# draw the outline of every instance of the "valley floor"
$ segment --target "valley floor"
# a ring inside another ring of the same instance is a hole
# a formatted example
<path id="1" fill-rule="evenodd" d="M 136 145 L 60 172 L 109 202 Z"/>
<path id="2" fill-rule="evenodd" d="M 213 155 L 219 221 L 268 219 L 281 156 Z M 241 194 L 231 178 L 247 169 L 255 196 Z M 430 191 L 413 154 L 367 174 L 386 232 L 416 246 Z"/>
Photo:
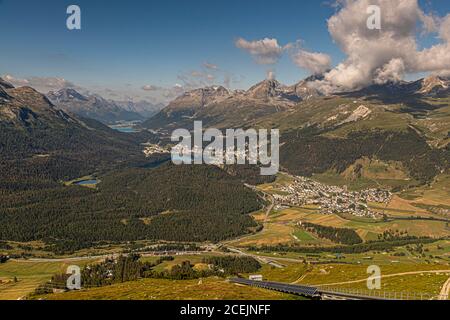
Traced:
<path id="1" fill-rule="evenodd" d="M 362 217 L 335 214 L 321 215 L 315 206 L 275 208 L 271 195 L 279 191 L 280 187 L 291 183 L 289 176 L 281 175 L 274 183 L 257 187 L 270 200 L 266 209 L 253 214 L 254 219 L 265 227 L 261 231 L 217 244 L 200 244 L 204 250 L 189 253 L 176 252 L 173 261 L 167 261 L 155 267 L 158 271 L 168 270 L 186 261 L 199 268 L 205 267 L 202 260 L 206 257 L 229 255 L 249 256 L 259 261 L 262 266 L 258 272 L 265 280 L 302 285 L 310 285 L 342 290 L 367 290 L 367 268 L 372 265 L 380 266 L 381 272 L 381 291 L 409 295 L 426 299 L 448 299 L 450 288 L 450 230 L 447 223 L 439 220 L 446 217 L 442 208 L 448 208 L 448 176 L 439 177 L 431 187 L 423 187 L 394 196 L 387 206 L 379 208 L 390 217 L 388 221 L 376 221 Z M 54 274 L 63 273 L 70 264 L 82 266 L 100 262 L 109 256 L 123 252 L 125 246 L 118 244 L 100 248 L 85 249 L 66 257 L 46 256 L 44 252 L 33 252 L 45 258 L 10 260 L 0 265 L 0 299 L 84 299 L 88 300 L 117 299 L 158 300 L 215 300 L 220 299 L 255 300 L 299 299 L 293 296 L 229 283 L 224 276 L 190 280 L 143 279 L 96 288 L 36 296 L 32 294 L 36 287 L 50 279 Z M 271 251 L 270 247 L 279 246 L 334 248 L 336 243 L 300 226 L 299 221 L 307 222 L 326 227 L 354 229 L 364 242 L 377 240 L 383 233 L 395 230 L 405 232 L 410 236 L 440 238 L 433 241 L 397 246 L 393 248 L 356 253 L 337 254 L 329 252 L 303 253 L 299 251 Z M 149 253 L 142 255 L 142 261 L 154 261 L 160 256 Z M 20 244 L 10 243 L 14 248 L 13 253 L 21 254 Z M 264 246 L 270 249 L 257 250 Z M 31 242 L 30 246 L 41 246 Z M 245 278 L 251 274 L 241 274 Z M 372 204 L 375 211 L 377 206 Z"/>

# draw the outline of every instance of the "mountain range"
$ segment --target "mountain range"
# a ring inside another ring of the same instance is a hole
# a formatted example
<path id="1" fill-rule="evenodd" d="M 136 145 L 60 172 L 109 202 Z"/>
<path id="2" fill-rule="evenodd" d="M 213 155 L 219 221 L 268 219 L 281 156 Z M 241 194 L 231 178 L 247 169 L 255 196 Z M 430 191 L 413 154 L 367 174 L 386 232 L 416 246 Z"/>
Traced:
<path id="1" fill-rule="evenodd" d="M 204 127 L 231 128 L 279 128 L 282 135 L 281 159 L 283 168 L 297 174 L 307 175 L 320 174 L 332 171 L 341 174 L 365 158 L 382 160 L 387 163 L 400 163 L 406 176 L 413 182 L 420 183 L 428 181 L 448 168 L 450 119 L 450 80 L 434 76 L 412 82 L 402 82 L 373 85 L 357 91 L 324 95 L 314 89 L 313 82 L 321 78 L 313 77 L 303 80 L 292 86 L 285 86 L 274 80 L 264 80 L 245 91 L 241 90 L 232 91 L 220 86 L 206 87 L 184 93 L 155 115 L 142 124 L 143 128 L 156 132 L 163 143 L 167 143 L 166 139 L 174 128 L 192 128 L 194 120 L 202 120 Z M 102 159 L 123 158 L 129 155 L 141 156 L 140 143 L 159 138 L 144 129 L 139 138 L 131 135 L 119 135 L 95 120 L 99 115 L 105 121 L 129 116 L 132 121 L 134 113 L 100 97 L 83 95 L 73 89 L 65 89 L 45 96 L 29 87 L 16 88 L 1 79 L 0 84 L 0 124 L 5 138 L 1 141 L 3 150 L 10 150 L 12 155 L 57 153 L 66 148 L 65 155 L 72 159 L 89 158 L 98 159 L 90 163 L 101 163 Z M 103 152 L 110 156 L 99 156 Z"/>
<path id="2" fill-rule="evenodd" d="M 8 227 L 0 228 L 0 240 L 25 241 L 42 240 L 46 245 L 46 249 L 55 252 L 66 252 L 92 246 L 96 241 L 132 241 L 146 239 L 181 241 L 217 241 L 241 235 L 255 229 L 257 225 L 248 214 L 263 207 L 262 200 L 236 176 L 218 168 L 206 166 L 176 166 L 171 164 L 167 155 L 144 156 L 143 150 L 147 142 L 158 143 L 158 138 L 149 132 L 125 133 L 114 130 L 95 120 L 82 117 L 59 109 L 44 95 L 29 87 L 15 88 L 2 81 L 0 88 L 0 225 Z M 75 185 L 75 181 L 83 180 L 87 176 L 101 180 L 100 186 L 91 189 Z"/>
<path id="3" fill-rule="evenodd" d="M 82 94 L 75 90 L 70 88 L 65 88 L 54 92 L 50 92 L 46 95 L 54 105 L 63 110 L 80 116 L 85 118 L 89 118 L 97 120 L 106 124 L 113 124 L 122 121 L 140 121 L 152 116 L 161 108 L 161 105 L 155 105 L 145 101 L 134 102 L 132 101 L 115 101 L 105 99 L 99 95 Z"/>
<path id="4" fill-rule="evenodd" d="M 78 116 L 72 113 L 63 111 L 56 106 L 44 95 L 30 87 L 15 88 L 7 82 L 0 80 L 0 132 L 1 136 L 0 147 L 1 158 L 0 165 L 5 174 L 14 172 L 16 176 L 24 176 L 30 178 L 36 174 L 40 175 L 42 179 L 58 179 L 73 178 L 90 172 L 104 166 L 110 167 L 122 161 L 137 158 L 143 158 L 141 143 L 152 139 L 152 134 L 148 132 L 129 135 L 118 132 L 95 120 Z"/>
<path id="5" fill-rule="evenodd" d="M 429 77 L 410 82 L 406 81 L 393 82 L 389 82 L 385 84 L 376 84 L 360 90 L 356 93 L 360 95 L 377 95 L 386 96 L 393 95 L 396 97 L 405 98 L 406 96 L 410 96 L 422 98 L 427 97 L 448 97 L 450 94 L 450 82 L 447 78 L 436 76 L 429 76 Z"/>
<path id="6" fill-rule="evenodd" d="M 326 96 L 316 89 L 314 85 L 316 80 L 321 80 L 321 76 L 312 76 L 291 86 L 282 85 L 276 80 L 265 80 L 253 86 L 246 91 L 240 90 L 232 91 L 220 86 L 206 87 L 187 92 L 177 98 L 155 116 L 144 123 L 145 127 L 156 129 L 171 128 L 173 124 L 179 125 L 191 121 L 192 119 L 216 122 L 217 120 L 224 119 L 230 120 L 231 114 L 238 112 L 241 116 L 241 123 L 231 123 L 237 125 L 252 121 L 262 116 L 277 113 L 281 111 L 292 110 L 300 107 L 306 102 L 318 98 L 328 99 L 341 97 L 370 98 L 381 100 L 388 100 L 392 102 L 396 99 L 400 101 L 408 101 L 427 98 L 444 98 L 450 96 L 450 81 L 445 78 L 434 76 L 412 82 L 393 82 L 377 85 L 372 85 L 357 91 L 339 93 L 332 95 Z"/>
<path id="7" fill-rule="evenodd" d="M 221 87 L 207 87 L 188 92 L 176 99 L 156 115 L 143 123 L 144 127 L 158 132 L 162 136 L 167 136 L 176 128 L 192 129 L 193 121 L 202 121 L 204 127 L 227 128 L 278 128 L 281 132 L 281 163 L 284 169 L 296 174 L 306 175 L 321 174 L 331 172 L 342 174 L 364 158 L 384 161 L 386 166 L 399 164 L 411 183 L 421 183 L 429 181 L 449 167 L 450 97 L 450 80 L 445 78 L 432 76 L 418 81 L 377 84 L 355 91 L 325 95 L 316 90 L 313 83 L 321 77 L 313 77 L 303 80 L 292 86 L 285 86 L 274 80 L 265 80 L 245 91 L 231 91 Z"/>
<path id="8" fill-rule="evenodd" d="M 286 86 L 281 84 L 276 80 L 265 80 L 253 86 L 248 91 L 238 90 L 229 90 L 221 86 L 214 86 L 202 88 L 187 92 L 172 101 L 169 105 L 156 115 L 143 123 L 143 126 L 155 130 L 169 131 L 175 127 L 185 126 L 189 127 L 193 120 L 202 120 L 208 125 L 218 125 L 224 127 L 237 126 L 241 127 L 254 120 L 261 117 L 273 114 L 293 108 L 297 104 L 302 101 L 306 101 L 322 95 L 317 91 L 308 85 L 310 84 L 306 79 L 292 86 Z M 234 119 L 238 113 L 239 118 Z"/>
<path id="9" fill-rule="evenodd" d="M 166 155 L 156 155 L 146 158 L 143 152 L 145 142 L 168 144 L 167 137 L 174 128 L 190 128 L 194 120 L 202 120 L 205 128 L 279 128 L 281 133 L 280 159 L 282 170 L 297 175 L 330 177 L 344 179 L 354 179 L 397 190 L 431 183 L 440 174 L 449 172 L 450 96 L 448 92 L 449 80 L 435 77 L 409 83 L 392 83 L 367 87 L 362 90 L 324 96 L 312 88 L 313 78 L 304 80 L 293 86 L 285 86 L 274 80 L 266 80 L 245 91 L 232 91 L 220 86 L 202 88 L 188 92 L 177 98 L 155 116 L 144 122 L 142 132 L 128 134 L 113 130 L 101 122 L 66 111 L 51 101 L 77 101 L 74 105 L 87 103 L 102 104 L 102 99 L 83 96 L 74 90 L 46 96 L 29 87 L 16 88 L 0 79 L 0 192 L 0 224 L 9 226 L 0 230 L 0 239 L 22 241 L 42 240 L 71 250 L 92 245 L 92 240 L 128 241 L 140 239 L 218 241 L 255 231 L 257 226 L 247 214 L 262 207 L 261 200 L 243 184 L 265 182 L 257 178 L 259 171 L 237 166 L 221 168 L 205 166 L 173 166 Z M 72 186 L 69 181 L 86 176 L 98 177 L 103 181 L 93 190 Z"/>

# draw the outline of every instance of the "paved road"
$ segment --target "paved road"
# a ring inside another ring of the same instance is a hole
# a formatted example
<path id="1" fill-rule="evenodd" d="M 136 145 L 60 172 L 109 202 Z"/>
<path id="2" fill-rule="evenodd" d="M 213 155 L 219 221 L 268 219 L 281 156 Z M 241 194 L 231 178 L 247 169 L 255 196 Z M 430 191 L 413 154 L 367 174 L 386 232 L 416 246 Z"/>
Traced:
<path id="1" fill-rule="evenodd" d="M 114 255 L 102 255 L 100 256 L 83 256 L 79 257 L 61 258 L 38 258 L 18 259 L 10 259 L 10 261 L 23 262 L 68 262 L 75 261 L 90 260 L 94 260 L 105 259 Z"/>
<path id="2" fill-rule="evenodd" d="M 230 282 L 245 285 L 257 287 L 280 292 L 299 295 L 311 297 L 315 297 L 318 293 L 318 289 L 316 287 L 296 285 L 282 283 L 276 282 L 260 281 L 256 281 L 239 278 L 230 279 Z"/>
<path id="3" fill-rule="evenodd" d="M 384 298 L 367 296 L 348 293 L 323 291 L 319 288 L 312 286 L 296 285 L 277 282 L 259 281 L 255 281 L 239 278 L 232 278 L 229 282 L 245 285 L 276 291 L 291 294 L 309 297 L 312 298 L 348 300 L 387 300 Z"/>
<path id="4" fill-rule="evenodd" d="M 86 256 L 73 257 L 61 258 L 39 258 L 17 259 L 10 259 L 10 261 L 27 262 L 67 262 L 76 261 L 93 260 L 97 260 L 109 258 L 113 257 L 114 258 L 121 256 L 119 255 L 127 256 L 127 254 L 121 253 L 113 253 L 108 255 Z M 180 252 L 172 252 L 168 254 L 173 255 L 198 255 L 206 253 L 212 253 L 208 251 L 196 251 L 194 252 L 182 251 Z M 156 254 L 152 252 L 142 252 L 138 254 L 144 257 L 162 256 L 160 254 Z M 213 252 L 216 254 L 224 254 L 221 252 Z"/>
<path id="5" fill-rule="evenodd" d="M 247 184 L 245 184 L 245 186 L 255 191 L 255 192 L 259 192 L 263 194 L 266 199 L 267 197 L 270 201 L 270 205 L 267 207 L 266 212 L 264 223 L 268 220 L 270 213 L 275 205 L 275 201 L 274 197 L 270 194 L 263 191 L 254 186 Z"/>
<path id="6" fill-rule="evenodd" d="M 229 251 L 236 253 L 240 255 L 251 257 L 259 261 L 264 264 L 268 264 L 273 266 L 277 268 L 284 268 L 285 266 L 280 264 L 273 260 L 277 260 L 269 257 L 265 257 L 253 254 L 247 253 L 243 251 L 233 247 L 227 247 Z"/>

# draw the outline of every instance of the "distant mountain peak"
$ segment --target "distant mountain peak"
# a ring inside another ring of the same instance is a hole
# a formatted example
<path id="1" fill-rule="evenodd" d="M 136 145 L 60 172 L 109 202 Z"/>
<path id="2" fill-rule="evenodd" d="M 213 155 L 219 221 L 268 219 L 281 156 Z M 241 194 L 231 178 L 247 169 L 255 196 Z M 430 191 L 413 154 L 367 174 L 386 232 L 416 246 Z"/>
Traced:
<path id="1" fill-rule="evenodd" d="M 290 87 L 290 90 L 294 92 L 301 100 L 308 100 L 314 98 L 319 97 L 323 95 L 320 91 L 313 87 L 312 83 L 323 79 L 323 76 L 319 76 L 315 75 L 309 77 L 302 80 Z"/>
<path id="2" fill-rule="evenodd" d="M 7 89 L 13 89 L 14 87 L 13 85 L 0 77 L 0 88 Z"/>
<path id="3" fill-rule="evenodd" d="M 145 118 L 139 113 L 129 109 L 129 107 L 123 107 L 118 103 L 114 101 L 106 99 L 97 94 L 88 95 L 84 95 L 72 88 L 66 88 L 53 92 L 49 92 L 47 95 L 50 100 L 59 108 L 67 112 L 75 114 L 84 118 L 89 118 L 108 124 L 115 123 L 121 121 L 133 121 L 142 120 Z"/>
<path id="4" fill-rule="evenodd" d="M 69 88 L 64 88 L 54 92 L 55 91 L 49 92 L 47 96 L 53 101 L 60 102 L 65 102 L 76 99 L 77 100 L 84 101 L 88 101 L 89 99 L 85 96 L 81 94 L 77 91 L 75 89 Z"/>
<path id="5" fill-rule="evenodd" d="M 54 109 L 54 104 L 44 95 L 33 88 L 28 86 L 23 86 L 25 87 L 20 87 L 8 90 L 8 94 L 15 99 L 20 101 L 26 104 L 33 105 L 44 108 L 49 108 Z"/>
<path id="6" fill-rule="evenodd" d="M 208 97 L 212 97 L 225 96 L 230 94 L 230 92 L 225 87 L 221 86 L 207 86 L 209 87 L 205 87 L 192 90 L 185 93 L 184 95 L 195 96 L 201 96 L 204 98 Z"/>
<path id="7" fill-rule="evenodd" d="M 210 103 L 215 101 L 218 99 L 228 98 L 231 94 L 229 90 L 222 86 L 210 86 L 206 87 L 200 88 L 185 92 L 184 94 L 178 97 L 167 106 L 172 109 L 178 109 L 191 108 L 195 109 L 204 107 Z"/>
<path id="8" fill-rule="evenodd" d="M 48 126 L 55 127 L 59 127 L 64 126 L 68 123 L 79 123 L 78 120 L 65 113 L 61 110 L 58 110 L 46 96 L 31 87 L 25 86 L 17 88 L 5 90 L 0 87 L 0 101 L 1 107 L 0 118 L 0 122 L 16 128 L 32 128 L 39 127 L 43 128 Z M 1 98 L 5 98 L 5 93 L 7 98 L 2 100 Z"/>
<path id="9" fill-rule="evenodd" d="M 433 75 L 430 76 L 422 80 L 421 83 L 422 87 L 419 91 L 419 93 L 428 95 L 439 94 L 442 92 L 449 91 L 450 86 L 450 82 L 449 80 L 439 76 Z"/>
<path id="10" fill-rule="evenodd" d="M 311 82 L 324 80 L 325 76 L 326 73 L 330 71 L 329 70 L 324 73 L 320 74 L 315 74 L 308 77 L 303 80 L 305 82 Z"/>
<path id="11" fill-rule="evenodd" d="M 271 99 L 284 100 L 290 102 L 298 102 L 303 100 L 307 100 L 312 98 L 321 96 L 318 90 L 314 89 L 310 84 L 315 81 L 320 79 L 320 76 L 311 76 L 291 86 L 286 86 L 282 84 L 276 80 L 272 79 L 267 79 L 255 85 L 249 89 L 246 93 L 246 95 L 256 99 Z"/>
<path id="12" fill-rule="evenodd" d="M 247 89 L 246 95 L 256 99 L 265 99 L 269 98 L 278 97 L 280 96 L 282 92 L 281 89 L 281 85 L 277 80 L 273 79 L 267 79 L 260 82 L 253 86 L 248 90 Z"/>

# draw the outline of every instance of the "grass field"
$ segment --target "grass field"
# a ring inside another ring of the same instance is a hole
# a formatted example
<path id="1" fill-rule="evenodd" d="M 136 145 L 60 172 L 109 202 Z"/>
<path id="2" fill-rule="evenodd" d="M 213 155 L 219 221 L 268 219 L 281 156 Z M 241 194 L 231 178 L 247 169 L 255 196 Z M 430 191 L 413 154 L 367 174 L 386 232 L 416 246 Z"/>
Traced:
<path id="1" fill-rule="evenodd" d="M 324 184 L 340 186 L 347 186 L 351 190 L 359 190 L 371 188 L 376 188 L 382 186 L 386 186 L 390 188 L 398 187 L 402 187 L 416 184 L 413 180 L 406 179 L 397 173 L 393 174 L 401 177 L 397 179 L 392 178 L 390 179 L 386 178 L 382 178 L 376 177 L 376 173 L 369 171 L 366 176 L 362 176 L 354 179 L 348 177 L 351 174 L 347 174 L 347 177 L 333 172 L 328 172 L 321 174 L 317 174 L 313 175 L 313 180 Z M 392 170 L 388 170 L 389 173 Z M 386 175 L 383 173 L 383 177 Z"/>
<path id="2" fill-rule="evenodd" d="M 258 188 L 259 189 L 263 191 L 268 193 L 272 192 L 283 193 L 276 190 L 281 186 L 286 185 L 287 185 L 293 182 L 294 179 L 290 176 L 284 173 L 279 173 L 276 178 L 275 182 L 266 184 L 259 185 Z"/>
<path id="3" fill-rule="evenodd" d="M 297 223 L 301 221 L 337 228 L 347 228 L 354 229 L 360 236 L 365 241 L 377 240 L 379 235 L 386 231 L 407 231 L 410 236 L 445 237 L 450 236 L 450 230 L 443 221 L 420 220 L 404 220 L 411 216 L 434 217 L 440 217 L 436 215 L 425 213 L 412 213 L 409 211 L 399 213 L 395 209 L 384 211 L 395 220 L 385 222 L 380 220 L 376 220 L 351 216 L 331 214 L 327 215 L 321 214 L 312 208 L 303 208 L 293 207 L 286 209 L 271 213 L 264 225 L 264 229 L 259 233 L 243 237 L 230 243 L 239 247 L 298 243 L 302 243 L 306 245 L 332 245 L 333 243 L 325 239 L 321 239 L 313 235 L 306 233 L 297 227 Z M 265 221 L 265 213 L 260 213 L 254 216 L 261 223 Z"/>
<path id="4" fill-rule="evenodd" d="M 342 282 L 353 281 L 366 281 L 368 276 L 367 269 L 369 265 L 372 265 L 372 262 L 367 262 L 364 264 L 359 265 L 347 264 L 338 264 L 318 265 L 314 266 L 313 270 L 306 275 L 300 283 L 315 285 L 330 285 Z M 420 263 L 416 264 L 412 263 L 396 264 L 391 264 L 386 262 L 384 263 L 377 263 L 380 267 L 382 276 L 387 275 L 421 271 L 444 270 L 450 270 L 450 265 L 432 264 Z"/>
<path id="5" fill-rule="evenodd" d="M 287 225 L 276 223 L 265 223 L 262 231 L 256 234 L 246 237 L 244 237 L 235 241 L 231 241 L 230 244 L 240 246 L 248 246 L 273 245 L 294 242 L 295 240 L 292 235 L 295 229 L 295 227 L 291 225 Z"/>
<path id="6" fill-rule="evenodd" d="M 442 205 L 450 207 L 450 174 L 443 174 L 438 176 L 430 186 L 423 186 L 412 190 L 404 191 L 400 196 L 414 203 L 434 205 L 437 206 Z"/>
<path id="7" fill-rule="evenodd" d="M 443 273 L 422 273 L 415 275 L 405 275 L 382 278 L 381 283 L 381 291 L 392 293 L 397 293 L 396 297 L 400 297 L 401 292 L 406 299 L 408 294 L 412 296 L 415 295 L 418 299 L 423 293 L 425 299 L 429 299 L 433 296 L 438 296 L 443 285 L 450 277 L 450 272 Z M 367 290 L 367 285 L 365 281 L 351 284 L 338 285 L 332 286 L 338 289 Z"/>
<path id="8" fill-rule="evenodd" d="M 435 265 L 448 266 L 450 263 L 450 240 L 444 240 L 433 243 L 423 245 L 423 250 L 417 250 L 417 246 L 409 246 L 399 247 L 388 252 L 384 251 L 369 252 L 356 254 L 345 254 L 338 255 L 327 252 L 310 254 L 291 252 L 275 252 L 271 253 L 257 252 L 251 252 L 251 253 L 271 258 L 282 261 L 288 259 L 293 259 L 299 262 L 306 260 L 319 262 L 323 264 L 331 264 L 339 262 L 358 266 L 370 264 L 380 265 L 384 265 L 388 264 L 397 266 L 408 265 Z"/>
<path id="9" fill-rule="evenodd" d="M 64 262 L 35 262 L 23 260 L 18 261 L 9 261 L 6 263 L 0 265 L 0 300 L 15 300 L 23 297 L 34 291 L 35 288 L 51 279 L 52 276 L 57 273 L 64 273 L 69 265 L 77 265 L 82 266 L 90 262 L 89 260 Z M 14 277 L 16 277 L 18 281 L 14 283 Z"/>
<path id="10" fill-rule="evenodd" d="M 170 270 L 173 266 L 178 265 L 185 261 L 189 261 L 192 265 L 202 264 L 203 259 L 211 255 L 205 254 L 197 255 L 188 255 L 174 256 L 174 260 L 170 261 L 165 261 L 154 268 L 155 271 L 159 271 Z M 144 257 L 140 260 L 144 262 L 147 261 L 153 262 L 156 261 L 159 257 Z"/>
<path id="11" fill-rule="evenodd" d="M 397 293 L 398 298 L 402 292 L 406 296 L 405 292 L 414 293 L 418 297 L 422 294 L 434 296 L 439 294 L 443 285 L 450 278 L 450 265 L 442 265 L 412 264 L 387 265 L 380 265 L 381 273 L 381 290 L 390 293 Z M 367 265 L 362 265 L 358 266 L 352 265 L 327 265 L 325 266 L 317 266 L 302 279 L 298 283 L 317 285 L 324 288 L 342 289 L 367 291 L 367 279 L 369 275 L 367 272 Z"/>
<path id="12" fill-rule="evenodd" d="M 315 236 L 308 232 L 304 230 L 300 229 L 296 229 L 293 233 L 293 235 L 296 239 L 298 242 L 305 243 L 317 243 L 318 241 L 318 240 Z"/>
<path id="13" fill-rule="evenodd" d="M 163 300 L 283 300 L 300 299 L 298 297 L 261 289 L 233 284 L 218 278 L 209 278 L 200 280 L 175 281 L 158 279 L 144 279 L 137 281 L 80 291 L 49 295 L 39 298 L 57 300 Z"/>
<path id="14" fill-rule="evenodd" d="M 290 208 L 279 213 L 284 215 L 274 219 L 281 223 L 288 223 L 289 219 L 296 222 L 301 221 L 327 226 L 339 228 L 347 228 L 354 229 L 365 240 L 377 240 L 377 235 L 389 230 L 396 230 L 407 231 L 409 235 L 416 236 L 422 236 L 441 237 L 450 236 L 450 231 L 446 227 L 446 223 L 441 221 L 417 220 L 396 220 L 387 222 L 363 219 L 356 217 L 348 217 L 341 215 L 325 215 L 318 213 L 313 213 L 300 208 Z"/>

